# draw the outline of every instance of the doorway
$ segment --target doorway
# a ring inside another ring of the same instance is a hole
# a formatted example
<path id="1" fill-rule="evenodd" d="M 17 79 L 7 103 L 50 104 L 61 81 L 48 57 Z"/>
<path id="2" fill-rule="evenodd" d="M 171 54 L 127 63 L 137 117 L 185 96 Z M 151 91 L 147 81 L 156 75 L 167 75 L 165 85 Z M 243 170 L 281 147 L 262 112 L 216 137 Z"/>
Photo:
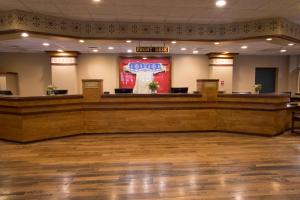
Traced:
<path id="1" fill-rule="evenodd" d="M 255 73 L 255 84 L 261 84 L 262 86 L 261 94 L 262 93 L 275 93 L 276 89 L 277 70 L 277 69 L 278 68 L 256 68 Z"/>

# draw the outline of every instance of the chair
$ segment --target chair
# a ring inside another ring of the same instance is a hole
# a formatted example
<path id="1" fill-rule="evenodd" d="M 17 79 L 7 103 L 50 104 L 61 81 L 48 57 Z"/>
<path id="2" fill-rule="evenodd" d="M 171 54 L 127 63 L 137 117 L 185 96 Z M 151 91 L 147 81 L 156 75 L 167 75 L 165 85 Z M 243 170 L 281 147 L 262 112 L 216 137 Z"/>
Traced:
<path id="1" fill-rule="evenodd" d="M 295 127 L 295 123 L 296 121 L 300 121 L 300 112 L 294 111 L 296 112 L 292 112 L 292 122 L 291 133 L 293 133 L 300 134 L 300 131 L 296 131 L 294 130 L 300 129 L 300 127 L 296 128 L 298 127 Z"/>
<path id="2" fill-rule="evenodd" d="M 9 90 L 0 90 L 0 95 L 13 95 L 13 93 Z"/>

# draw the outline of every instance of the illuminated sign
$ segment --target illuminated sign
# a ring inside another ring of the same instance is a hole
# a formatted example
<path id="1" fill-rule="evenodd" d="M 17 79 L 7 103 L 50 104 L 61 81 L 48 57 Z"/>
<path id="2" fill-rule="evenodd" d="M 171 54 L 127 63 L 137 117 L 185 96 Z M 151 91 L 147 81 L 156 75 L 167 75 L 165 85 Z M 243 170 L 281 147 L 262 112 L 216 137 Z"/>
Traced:
<path id="1" fill-rule="evenodd" d="M 51 60 L 51 64 L 56 64 L 60 65 L 63 64 L 61 65 L 69 64 L 73 65 L 76 64 L 76 58 L 74 57 L 52 57 Z"/>
<path id="2" fill-rule="evenodd" d="M 136 52 L 139 53 L 169 53 L 169 47 L 136 47 Z"/>

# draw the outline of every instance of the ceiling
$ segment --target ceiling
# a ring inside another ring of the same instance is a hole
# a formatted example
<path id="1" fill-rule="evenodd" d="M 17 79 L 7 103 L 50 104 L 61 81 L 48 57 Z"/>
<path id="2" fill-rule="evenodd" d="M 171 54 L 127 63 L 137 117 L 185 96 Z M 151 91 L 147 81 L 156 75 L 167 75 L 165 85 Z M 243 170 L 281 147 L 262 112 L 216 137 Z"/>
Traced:
<path id="1" fill-rule="evenodd" d="M 149 1 L 141 0 L 103 0 L 99 3 L 96 3 L 91 0 L 0 0 L 0 11 L 6 11 L 16 9 L 53 16 L 86 21 L 105 21 L 128 22 L 190 23 L 207 24 L 218 24 L 266 18 L 282 17 L 300 24 L 300 0 L 227 0 L 227 5 L 223 8 L 217 8 L 215 5 L 215 0 L 153 0 Z M 266 41 L 265 38 L 259 39 L 221 42 L 221 45 L 216 45 L 212 42 L 200 42 L 178 41 L 175 45 L 170 43 L 170 41 L 134 41 L 129 44 L 122 40 L 86 40 L 85 43 L 80 43 L 75 39 L 64 37 L 58 37 L 32 34 L 27 38 L 22 38 L 19 33 L 17 34 L 6 34 L 0 35 L 0 52 L 25 52 L 32 53 L 50 51 L 55 51 L 58 49 L 62 49 L 66 51 L 78 51 L 82 53 L 93 53 L 93 49 L 97 48 L 100 53 L 111 53 L 126 54 L 128 49 L 132 49 L 134 51 L 137 46 L 170 46 L 170 54 L 192 54 L 194 50 L 198 50 L 198 54 L 206 54 L 212 52 L 225 52 L 238 53 L 248 55 L 295 55 L 300 53 L 300 43 L 293 46 L 287 46 L 291 42 L 283 39 L 275 38 L 271 41 Z M 42 46 L 44 42 L 50 43 L 49 47 Z M 241 49 L 242 44 L 248 46 L 246 50 Z M 287 53 L 281 53 L 280 49 L 286 49 Z M 182 46 L 186 48 L 186 52 L 181 50 Z M 114 46 L 113 50 L 108 49 L 109 46 Z"/>
<path id="2" fill-rule="evenodd" d="M 170 47 L 170 54 L 193 54 L 193 50 L 197 50 L 199 54 L 205 54 L 213 52 L 223 52 L 238 53 L 244 55 L 298 55 L 300 51 L 300 45 L 295 43 L 294 46 L 289 46 L 290 41 L 274 37 L 272 41 L 267 41 L 264 39 L 260 39 L 220 42 L 219 46 L 214 44 L 214 42 L 179 41 L 175 44 L 172 44 L 171 41 L 157 41 L 133 40 L 132 43 L 128 43 L 124 40 L 85 40 L 85 43 L 81 43 L 76 39 L 60 37 L 32 34 L 27 38 L 22 38 L 19 34 L 14 34 L 0 35 L 0 52 L 12 52 L 33 53 L 49 51 L 56 51 L 59 49 L 66 51 L 78 51 L 82 53 L 94 53 L 92 49 L 98 49 L 98 53 L 106 53 L 127 54 L 127 49 L 132 49 L 134 53 L 136 47 L 141 46 L 166 46 Z M 46 47 L 41 44 L 48 42 L 51 46 Z M 286 49 L 287 53 L 281 53 L 280 49 Z M 240 49 L 244 45 L 249 47 L 246 49 Z M 107 48 L 111 46 L 115 48 L 112 51 Z M 183 47 L 187 49 L 185 52 L 180 49 Z"/>
<path id="3" fill-rule="evenodd" d="M 0 11 L 5 11 L 15 9 L 55 16 L 81 20 L 101 21 L 132 22 L 148 22 L 171 23 L 191 23 L 208 24 L 225 23 L 275 17 L 283 17 L 300 24 L 300 0 L 227 0 L 227 6 L 223 8 L 217 8 L 215 5 L 215 0 L 131 0 L 103 0 L 99 3 L 96 3 L 91 0 L 0 0 Z"/>

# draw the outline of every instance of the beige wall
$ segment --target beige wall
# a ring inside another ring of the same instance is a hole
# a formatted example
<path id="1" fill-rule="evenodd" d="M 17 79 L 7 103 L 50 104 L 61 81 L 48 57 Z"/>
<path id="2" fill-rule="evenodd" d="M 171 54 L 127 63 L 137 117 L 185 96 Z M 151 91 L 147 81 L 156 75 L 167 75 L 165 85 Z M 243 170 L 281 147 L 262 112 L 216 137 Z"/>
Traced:
<path id="1" fill-rule="evenodd" d="M 278 68 L 277 91 L 280 92 L 288 91 L 288 56 L 247 56 L 241 55 L 236 58 L 234 65 L 233 80 L 233 91 L 237 91 L 244 92 L 249 91 L 253 92 L 254 89 L 253 86 L 255 83 L 255 68 L 261 67 L 266 68 L 270 67 L 271 68 Z"/>
<path id="2" fill-rule="evenodd" d="M 199 79 L 204 79 L 208 78 L 209 74 L 208 61 L 208 57 L 205 55 L 174 55 L 172 58 L 172 87 L 187 87 L 189 88 L 189 92 L 191 93 L 196 90 L 196 80 Z"/>
<path id="3" fill-rule="evenodd" d="M 77 75 L 77 66 L 75 65 L 53 65 L 51 66 L 52 78 L 52 84 L 58 88 L 59 89 L 66 89 L 68 90 L 68 94 L 79 94 L 77 80 L 78 80 Z"/>
<path id="4" fill-rule="evenodd" d="M 0 53 L 0 71 L 5 72 L 7 71 L 19 73 L 19 77 L 20 91 L 21 95 L 40 95 L 45 94 L 45 89 L 49 83 L 51 85 L 51 74 L 50 57 L 46 54 L 26 54 L 4 53 Z M 278 87 L 279 91 L 288 91 L 289 87 L 293 87 L 293 84 L 289 84 L 288 57 L 286 56 L 237 56 L 233 69 L 233 91 L 253 91 L 253 87 L 255 80 L 255 67 L 276 67 L 279 69 L 278 78 Z M 83 54 L 78 57 L 77 75 L 78 79 L 79 94 L 81 92 L 81 80 L 89 78 L 104 79 L 104 90 L 113 93 L 114 89 L 119 85 L 118 65 L 119 59 L 119 55 L 114 54 Z M 203 55 L 174 55 L 172 58 L 172 87 L 189 87 L 189 92 L 196 90 L 196 79 L 209 78 L 209 69 L 207 56 Z"/>
<path id="5" fill-rule="evenodd" d="M 0 53 L 0 72 L 14 72 L 18 73 L 19 77 L 19 83 L 20 95 L 27 96 L 32 96 L 45 94 L 46 87 L 51 83 L 51 76 L 50 57 L 46 54 L 13 53 Z"/>
<path id="6" fill-rule="evenodd" d="M 113 93 L 115 88 L 117 88 L 119 84 L 118 65 L 119 58 L 118 55 L 108 54 L 110 55 L 104 54 L 84 54 L 80 55 L 77 62 L 78 64 L 78 82 L 80 94 L 82 91 L 81 79 L 103 79 L 104 81 L 104 91 L 108 91 L 112 93 Z"/>
<path id="7" fill-rule="evenodd" d="M 104 79 L 104 91 L 108 91 L 113 93 L 115 88 L 119 87 L 119 55 L 91 54 L 82 54 L 78 59 L 78 82 L 81 93 L 81 80 L 89 78 Z M 189 91 L 192 92 L 196 90 L 196 80 L 200 78 L 208 78 L 208 58 L 204 55 L 174 55 L 171 60 L 172 64 L 172 75 L 171 79 L 173 87 L 189 87 Z"/>

